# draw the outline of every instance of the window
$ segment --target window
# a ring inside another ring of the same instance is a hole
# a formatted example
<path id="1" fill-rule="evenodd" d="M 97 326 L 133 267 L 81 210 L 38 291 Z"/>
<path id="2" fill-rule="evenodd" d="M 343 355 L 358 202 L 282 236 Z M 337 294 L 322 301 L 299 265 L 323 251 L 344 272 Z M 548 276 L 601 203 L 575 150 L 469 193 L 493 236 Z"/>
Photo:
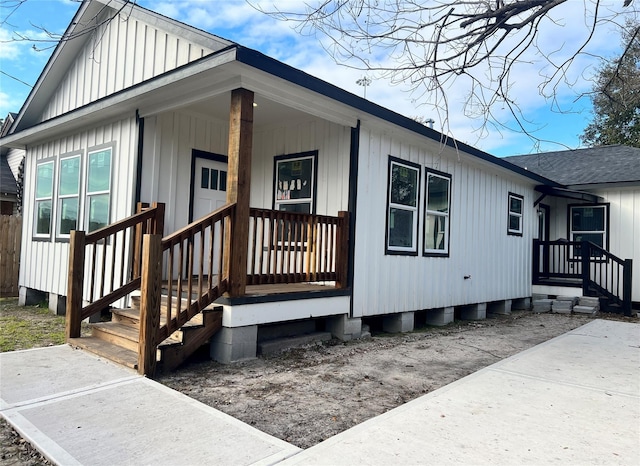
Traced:
<path id="1" fill-rule="evenodd" d="M 449 247 L 449 227 L 450 205 L 450 190 L 451 176 L 447 174 L 442 173 L 431 170 L 427 170 L 425 183 L 426 187 L 425 217 L 424 234 L 424 255 L 448 255 Z"/>
<path id="2" fill-rule="evenodd" d="M 522 236 L 523 232 L 523 208 L 524 198 L 518 194 L 509 193 L 508 198 L 508 234 L 511 235 Z"/>
<path id="3" fill-rule="evenodd" d="M 57 236 L 68 236 L 71 230 L 76 230 L 78 226 L 80 171 L 80 155 L 76 155 L 70 157 L 60 158 L 58 174 L 58 187 L 57 194 L 58 198 L 57 205 Z"/>
<path id="4" fill-rule="evenodd" d="M 386 253 L 391 254 L 408 254 L 417 255 L 418 198 L 420 167 L 421 166 L 390 157 L 389 162 L 388 200 L 387 219 L 387 236 Z"/>
<path id="5" fill-rule="evenodd" d="M 99 229 L 108 225 L 109 221 L 111 177 L 111 148 L 108 148 L 88 153 L 88 158 L 86 200 L 86 204 L 85 208 L 87 221 L 85 226 L 89 232 Z"/>
<path id="6" fill-rule="evenodd" d="M 204 167 L 201 167 L 201 189 L 208 189 L 216 191 L 226 191 L 227 181 L 227 171 Z"/>
<path id="7" fill-rule="evenodd" d="M 51 233 L 51 220 L 52 212 L 54 161 L 48 161 L 37 164 L 36 169 L 36 185 L 35 208 L 35 237 L 49 237 Z"/>
<path id="8" fill-rule="evenodd" d="M 274 193 L 274 209 L 284 211 L 306 213 L 313 213 L 315 209 L 314 201 L 315 195 L 317 152 L 312 153 L 281 156 L 275 158 L 274 176 L 275 180 Z"/>
<path id="9" fill-rule="evenodd" d="M 605 249 L 608 247 L 607 228 L 607 205 L 582 205 L 578 206 L 569 206 L 570 216 L 570 237 L 571 241 L 589 241 Z M 572 257 L 577 258 L 581 256 L 580 251 L 580 246 L 575 246 Z M 591 256 L 600 256 L 595 251 Z"/>

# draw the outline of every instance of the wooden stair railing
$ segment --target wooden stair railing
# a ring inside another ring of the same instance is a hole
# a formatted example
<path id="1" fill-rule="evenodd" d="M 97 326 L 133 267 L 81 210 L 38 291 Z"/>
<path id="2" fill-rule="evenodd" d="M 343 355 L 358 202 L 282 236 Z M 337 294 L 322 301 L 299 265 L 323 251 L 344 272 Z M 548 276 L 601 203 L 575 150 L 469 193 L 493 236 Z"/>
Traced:
<path id="1" fill-rule="evenodd" d="M 164 204 L 155 203 L 150 207 L 138 204 L 138 213 L 88 234 L 82 231 L 71 231 L 67 291 L 66 322 L 66 339 L 79 337 L 82 320 L 102 311 L 140 287 L 141 281 L 140 268 L 142 237 L 146 234 L 162 234 L 164 219 Z M 83 307 L 83 302 L 89 303 Z"/>
<path id="2" fill-rule="evenodd" d="M 533 259 L 533 284 L 539 284 L 570 285 L 575 282 L 582 288 L 584 296 L 591 296 L 598 295 L 614 302 L 625 315 L 630 316 L 632 311 L 632 260 L 619 258 L 596 244 L 586 241 L 546 241 L 534 240 Z"/>

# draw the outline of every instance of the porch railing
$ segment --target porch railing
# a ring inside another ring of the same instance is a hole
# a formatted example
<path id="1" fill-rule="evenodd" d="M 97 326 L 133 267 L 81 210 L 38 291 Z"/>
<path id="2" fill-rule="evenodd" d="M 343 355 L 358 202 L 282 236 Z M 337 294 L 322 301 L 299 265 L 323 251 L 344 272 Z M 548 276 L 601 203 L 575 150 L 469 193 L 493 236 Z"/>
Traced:
<path id="1" fill-rule="evenodd" d="M 268 210 L 252 208 L 250 214 L 248 268 L 247 284 L 293 283 L 308 282 L 335 282 L 337 287 L 344 287 L 346 283 L 348 242 L 348 212 L 340 212 L 338 217 Z"/>
<path id="2" fill-rule="evenodd" d="M 632 260 L 619 258 L 596 244 L 586 241 L 579 242 L 571 241 L 546 241 L 534 240 L 533 257 L 533 284 L 546 284 L 564 286 L 578 286 L 582 287 L 584 295 L 597 295 L 605 297 L 620 306 L 625 315 L 631 315 L 632 300 Z"/>
<path id="3" fill-rule="evenodd" d="M 66 331 L 67 338 L 75 338 L 80 336 L 81 321 L 107 308 L 141 286 L 142 237 L 146 234 L 162 234 L 164 218 L 164 204 L 155 203 L 151 207 L 139 203 L 136 214 L 88 234 L 82 231 L 70 231 L 70 252 L 67 289 L 67 308 Z"/>

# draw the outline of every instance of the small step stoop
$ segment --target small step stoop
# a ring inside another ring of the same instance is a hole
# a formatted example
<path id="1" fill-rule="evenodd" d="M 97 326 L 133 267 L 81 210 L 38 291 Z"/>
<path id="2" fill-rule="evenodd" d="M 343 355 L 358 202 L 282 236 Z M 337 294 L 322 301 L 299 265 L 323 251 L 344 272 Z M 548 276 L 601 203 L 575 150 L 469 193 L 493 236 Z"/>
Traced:
<path id="1" fill-rule="evenodd" d="M 92 332 L 91 337 L 73 338 L 68 341 L 74 347 L 78 347 L 133 369 L 137 369 L 140 325 L 139 297 L 132 297 L 131 301 L 132 307 L 125 309 L 112 309 L 112 321 L 91 324 Z M 159 344 L 157 355 L 157 373 L 172 371 L 183 362 L 195 351 L 209 340 L 222 326 L 222 307 L 216 307 L 212 305 L 195 316 L 188 322 Z M 167 321 L 167 299 L 163 297 L 161 308 L 160 324 L 164 325 Z M 177 308 L 177 300 L 174 298 L 173 313 Z"/>
<path id="2" fill-rule="evenodd" d="M 552 307 L 552 311 L 555 313 L 559 313 L 570 314 L 574 307 L 574 305 L 578 303 L 578 297 L 564 296 L 558 296 L 553 300 Z"/>
<path id="3" fill-rule="evenodd" d="M 545 313 L 550 312 L 552 307 L 553 301 L 552 299 L 544 298 L 540 298 L 542 299 L 537 299 L 533 301 L 533 312 L 538 313 Z"/>
<path id="4" fill-rule="evenodd" d="M 584 296 L 579 298 L 579 301 L 578 305 L 574 307 L 574 312 L 582 314 L 595 315 L 600 311 L 600 302 L 599 298 L 595 297 L 588 297 Z"/>

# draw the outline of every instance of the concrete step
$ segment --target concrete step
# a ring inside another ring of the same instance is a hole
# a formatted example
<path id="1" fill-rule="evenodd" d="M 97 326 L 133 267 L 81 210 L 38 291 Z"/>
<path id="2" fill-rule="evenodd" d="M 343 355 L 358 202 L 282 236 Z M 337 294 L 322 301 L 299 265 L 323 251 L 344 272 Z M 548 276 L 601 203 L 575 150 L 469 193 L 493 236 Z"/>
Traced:
<path id="1" fill-rule="evenodd" d="M 597 314 L 599 310 L 599 306 L 588 306 L 576 305 L 578 306 L 574 306 L 573 311 L 575 313 L 593 315 Z"/>

